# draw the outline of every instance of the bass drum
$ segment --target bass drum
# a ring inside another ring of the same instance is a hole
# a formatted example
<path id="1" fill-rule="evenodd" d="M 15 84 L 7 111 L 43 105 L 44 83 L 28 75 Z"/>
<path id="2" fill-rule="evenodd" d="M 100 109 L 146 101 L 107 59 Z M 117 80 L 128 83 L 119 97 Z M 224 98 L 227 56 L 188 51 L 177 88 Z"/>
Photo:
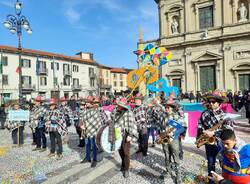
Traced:
<path id="1" fill-rule="evenodd" d="M 104 126 L 99 129 L 99 130 L 96 137 L 96 144 L 98 148 L 108 153 L 112 153 L 116 151 L 120 148 L 122 141 L 122 136 L 121 129 L 119 128 L 115 128 L 115 141 L 113 145 L 109 142 L 109 126 Z"/>

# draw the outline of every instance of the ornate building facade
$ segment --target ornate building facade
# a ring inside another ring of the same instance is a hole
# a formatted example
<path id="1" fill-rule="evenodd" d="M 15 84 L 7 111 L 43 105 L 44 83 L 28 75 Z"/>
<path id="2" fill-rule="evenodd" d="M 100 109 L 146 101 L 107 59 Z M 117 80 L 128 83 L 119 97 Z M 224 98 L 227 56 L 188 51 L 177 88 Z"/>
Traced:
<path id="1" fill-rule="evenodd" d="M 173 57 L 171 61 L 162 67 L 160 72 L 167 80 L 169 84 L 180 87 L 183 91 L 205 91 L 217 89 L 243 90 L 250 88 L 250 24 L 249 20 L 250 0 L 154 0 L 158 4 L 159 20 L 159 39 L 140 42 L 143 43 L 153 43 L 158 46 L 164 46 L 173 53 Z"/>

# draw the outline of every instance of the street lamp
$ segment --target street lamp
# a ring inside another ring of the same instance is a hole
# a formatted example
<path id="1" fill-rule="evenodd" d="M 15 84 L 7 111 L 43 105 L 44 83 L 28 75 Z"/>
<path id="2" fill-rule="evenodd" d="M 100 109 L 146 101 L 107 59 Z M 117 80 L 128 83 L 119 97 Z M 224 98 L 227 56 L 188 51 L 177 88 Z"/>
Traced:
<path id="1" fill-rule="evenodd" d="M 3 22 L 4 27 L 8 29 L 12 34 L 17 34 L 18 40 L 18 45 L 19 63 L 19 89 L 19 96 L 23 95 L 22 94 L 22 83 L 21 78 L 22 74 L 21 61 L 21 55 L 22 47 L 21 43 L 22 31 L 23 28 L 28 34 L 32 34 L 32 29 L 31 29 L 29 21 L 27 20 L 25 16 L 21 15 L 22 9 L 22 3 L 17 0 L 14 7 L 15 9 L 15 15 L 10 14 L 10 15 L 7 16 L 6 21 Z"/>

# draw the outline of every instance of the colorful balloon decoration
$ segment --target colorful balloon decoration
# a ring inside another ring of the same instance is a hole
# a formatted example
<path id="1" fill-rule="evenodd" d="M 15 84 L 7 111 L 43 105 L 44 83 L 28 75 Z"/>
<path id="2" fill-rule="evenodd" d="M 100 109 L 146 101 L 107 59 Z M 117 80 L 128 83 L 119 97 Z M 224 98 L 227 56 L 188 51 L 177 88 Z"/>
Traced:
<path id="1" fill-rule="evenodd" d="M 127 83 L 128 87 L 134 89 L 138 87 L 143 80 L 145 84 L 150 84 L 154 82 L 158 79 L 158 73 L 156 69 L 154 67 L 150 66 L 144 66 L 138 69 L 139 70 L 134 70 L 129 73 L 127 77 Z"/>
<path id="2" fill-rule="evenodd" d="M 169 51 L 164 47 L 156 47 L 152 44 L 151 43 L 144 46 L 142 45 L 144 44 L 139 44 L 138 49 L 135 53 L 138 57 L 138 62 L 142 65 L 148 65 L 146 66 L 141 67 L 137 70 L 134 70 L 129 73 L 127 77 L 128 85 L 129 88 L 133 89 L 132 91 L 139 86 L 142 81 L 146 84 L 147 89 L 153 92 L 164 92 L 166 96 L 168 96 L 172 93 L 173 93 L 177 96 L 179 91 L 177 87 L 172 86 L 168 86 L 167 82 L 166 80 L 162 78 L 158 80 L 158 69 L 154 68 L 159 67 L 165 64 L 169 61 L 170 61 L 172 57 L 172 53 Z M 157 87 L 158 84 L 161 87 Z"/>
<path id="3" fill-rule="evenodd" d="M 170 96 L 173 92 L 175 96 L 177 96 L 179 92 L 179 89 L 177 87 L 173 86 L 168 86 L 167 81 L 164 79 L 162 78 L 160 79 L 155 82 L 151 84 L 149 84 L 147 85 L 147 89 L 153 92 L 164 92 L 166 96 Z M 156 86 L 159 85 L 159 87 Z"/>

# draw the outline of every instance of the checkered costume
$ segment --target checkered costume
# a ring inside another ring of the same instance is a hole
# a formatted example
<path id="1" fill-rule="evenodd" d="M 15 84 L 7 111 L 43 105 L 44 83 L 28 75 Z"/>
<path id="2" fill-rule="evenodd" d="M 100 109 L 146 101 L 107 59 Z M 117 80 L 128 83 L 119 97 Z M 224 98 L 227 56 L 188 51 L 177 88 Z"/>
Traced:
<path id="1" fill-rule="evenodd" d="M 131 110 L 117 111 L 116 109 L 112 112 L 111 116 L 114 122 L 116 127 L 120 127 L 122 130 L 123 134 L 127 133 L 132 137 L 137 139 L 138 137 L 137 126 L 135 122 L 135 118 L 133 112 Z"/>
<path id="2" fill-rule="evenodd" d="M 162 114 L 166 111 L 165 110 L 164 106 L 160 105 L 161 104 L 157 104 L 151 108 L 149 109 L 152 109 L 152 120 L 151 125 L 155 127 L 159 127 L 160 122 Z"/>
<path id="3" fill-rule="evenodd" d="M 164 131 L 165 129 L 168 125 L 168 121 L 170 120 L 174 120 L 181 124 L 183 127 L 187 127 L 187 125 L 185 121 L 185 118 L 184 113 L 177 111 L 174 112 L 170 114 L 166 112 L 165 112 L 162 114 L 160 122 L 161 122 L 161 126 L 163 129 Z"/>
<path id="4" fill-rule="evenodd" d="M 134 115 L 135 121 L 138 127 L 138 129 L 146 128 L 147 127 L 148 119 L 148 107 L 144 105 L 139 106 L 135 107 L 133 111 Z"/>
<path id="5" fill-rule="evenodd" d="M 197 136 L 200 136 L 202 134 L 203 130 L 205 130 L 209 129 L 215 125 L 222 119 L 224 119 L 225 115 L 225 113 L 220 109 L 216 111 L 214 111 L 211 109 L 207 109 L 202 113 L 200 118 L 198 122 L 198 132 Z M 219 137 L 221 132 L 221 129 L 233 129 L 233 121 L 229 120 L 226 120 L 223 125 L 222 128 L 216 131 L 215 134 L 216 137 Z"/>
<path id="6" fill-rule="evenodd" d="M 46 112 L 46 108 L 44 106 L 38 105 L 40 106 L 35 105 L 31 111 L 30 116 L 30 124 L 29 126 L 33 129 L 37 128 L 35 127 L 40 127 L 44 126 L 44 116 Z"/>
<path id="7" fill-rule="evenodd" d="M 59 134 L 63 136 L 67 134 L 67 128 L 65 120 L 64 115 L 59 109 L 54 109 L 52 110 L 48 110 L 45 115 L 45 122 L 46 130 L 49 132 L 54 132 L 58 131 Z"/>
<path id="8" fill-rule="evenodd" d="M 68 105 L 60 105 L 58 108 L 60 112 L 64 114 L 64 116 L 66 119 L 66 121 L 68 121 L 72 124 L 74 124 L 74 120 L 75 116 L 73 116 L 77 113 L 75 111 L 74 113 Z"/>
<path id="9" fill-rule="evenodd" d="M 100 127 L 105 123 L 101 113 L 100 112 L 99 108 L 92 108 L 90 109 L 86 109 L 86 111 L 82 111 L 84 112 L 80 115 L 80 120 L 84 122 L 86 131 L 86 136 L 91 138 L 92 137 L 96 136 L 97 133 Z"/>

